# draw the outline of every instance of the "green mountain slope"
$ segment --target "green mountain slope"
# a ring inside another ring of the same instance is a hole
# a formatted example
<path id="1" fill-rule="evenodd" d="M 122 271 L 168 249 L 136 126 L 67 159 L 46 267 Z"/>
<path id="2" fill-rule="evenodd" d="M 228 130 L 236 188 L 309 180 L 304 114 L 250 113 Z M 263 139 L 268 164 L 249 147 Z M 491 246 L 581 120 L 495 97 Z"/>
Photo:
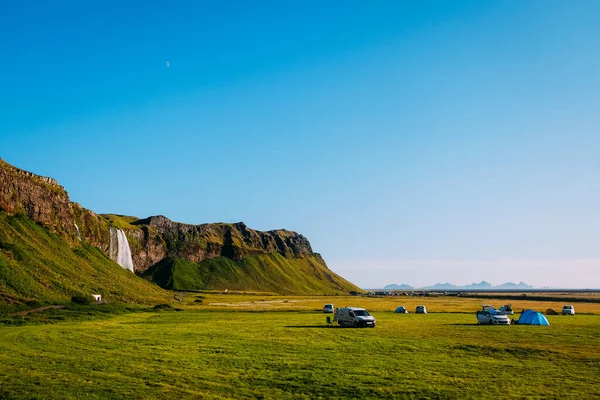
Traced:
<path id="1" fill-rule="evenodd" d="M 100 293 L 106 300 L 139 301 L 167 295 L 165 291 L 123 269 L 108 259 L 117 260 L 126 238 L 131 254 L 132 270 L 165 288 L 178 290 L 209 289 L 231 289 L 296 294 L 343 293 L 360 289 L 330 270 L 321 256 L 313 251 L 308 239 L 299 233 L 283 229 L 259 231 L 250 228 L 243 223 L 210 223 L 195 225 L 176 222 L 159 215 L 142 219 L 114 214 L 99 215 L 71 201 L 65 189 L 52 178 L 39 176 L 12 166 L 0 159 L 0 303 L 19 297 L 50 301 L 65 300 L 74 295 Z"/>
<path id="2" fill-rule="evenodd" d="M 7 299 L 32 298 L 43 301 L 67 301 L 74 295 L 88 295 L 94 293 L 101 294 L 106 301 L 146 302 L 163 300 L 168 297 L 167 292 L 124 269 L 112 261 L 97 248 L 89 244 L 82 244 L 72 247 L 62 238 L 24 216 L 9 216 L 0 210 L 0 302 Z"/>
<path id="3" fill-rule="evenodd" d="M 144 272 L 142 276 L 156 283 L 162 287 L 175 290 L 198 290 L 202 289 L 255 291 L 274 292 L 282 294 L 322 294 L 345 293 L 352 291 L 360 291 L 359 288 L 327 269 L 319 258 L 314 256 L 290 258 L 282 256 L 278 253 L 248 255 L 238 262 L 226 257 L 218 257 L 205 260 L 199 263 L 192 263 L 179 258 L 167 258 Z"/>

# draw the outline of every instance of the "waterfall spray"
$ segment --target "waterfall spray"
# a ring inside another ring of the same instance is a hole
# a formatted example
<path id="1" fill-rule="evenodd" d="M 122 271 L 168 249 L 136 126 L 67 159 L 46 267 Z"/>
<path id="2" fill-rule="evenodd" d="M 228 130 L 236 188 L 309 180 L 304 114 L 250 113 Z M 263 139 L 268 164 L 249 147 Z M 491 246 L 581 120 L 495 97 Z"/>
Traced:
<path id="1" fill-rule="evenodd" d="M 79 228 L 76 222 L 74 223 L 76 230 L 77 236 L 80 242 L 81 240 L 82 242 L 82 239 Z"/>
<path id="2" fill-rule="evenodd" d="M 129 244 L 126 235 L 121 229 L 117 230 L 118 246 L 118 258 L 117 262 L 124 268 L 134 272 L 131 252 Z"/>

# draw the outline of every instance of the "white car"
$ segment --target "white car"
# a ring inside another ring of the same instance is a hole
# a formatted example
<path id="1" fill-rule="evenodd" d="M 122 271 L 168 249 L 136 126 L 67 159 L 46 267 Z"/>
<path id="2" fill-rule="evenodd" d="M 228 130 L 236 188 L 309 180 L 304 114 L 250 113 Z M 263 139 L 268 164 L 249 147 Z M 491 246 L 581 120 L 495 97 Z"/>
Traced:
<path id="1" fill-rule="evenodd" d="M 575 311 L 573 306 L 571 305 L 565 305 L 562 310 L 562 315 L 575 315 Z"/>
<path id="2" fill-rule="evenodd" d="M 323 312 L 326 313 L 334 313 L 334 308 L 333 304 L 325 304 L 323 308 Z"/>
<path id="3" fill-rule="evenodd" d="M 510 325 L 511 322 L 507 315 L 503 311 L 493 309 L 493 307 L 487 305 L 483 305 L 482 310 L 477 311 L 476 316 L 479 324 L 490 324 L 497 325 L 495 324 L 506 325 Z"/>
<path id="4" fill-rule="evenodd" d="M 415 312 L 418 314 L 427 314 L 427 311 L 426 306 L 422 305 L 418 305 Z"/>

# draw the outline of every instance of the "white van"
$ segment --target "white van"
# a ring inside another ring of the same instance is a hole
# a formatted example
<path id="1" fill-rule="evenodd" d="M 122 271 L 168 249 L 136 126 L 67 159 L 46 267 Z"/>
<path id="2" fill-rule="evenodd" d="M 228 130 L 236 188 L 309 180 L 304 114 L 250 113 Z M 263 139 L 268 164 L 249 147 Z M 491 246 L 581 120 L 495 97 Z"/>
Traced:
<path id="1" fill-rule="evenodd" d="M 337 322 L 340 326 L 367 327 L 367 326 L 373 328 L 376 326 L 376 321 L 374 317 L 370 315 L 368 311 L 362 308 L 350 307 L 346 307 L 342 308 L 336 308 L 334 315 L 334 322 Z"/>

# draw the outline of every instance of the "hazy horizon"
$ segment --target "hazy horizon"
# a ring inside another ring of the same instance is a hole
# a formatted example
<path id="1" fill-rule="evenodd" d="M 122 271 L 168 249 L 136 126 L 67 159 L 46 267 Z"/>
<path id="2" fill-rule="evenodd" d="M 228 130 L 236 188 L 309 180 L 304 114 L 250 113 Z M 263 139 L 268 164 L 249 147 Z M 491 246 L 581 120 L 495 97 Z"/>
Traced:
<path id="1" fill-rule="evenodd" d="M 463 286 L 484 281 L 496 286 L 511 282 L 516 284 L 523 282 L 536 288 L 550 287 L 568 289 L 600 289 L 600 285 L 594 285 L 600 259 L 562 260 L 507 260 L 487 260 L 472 261 L 440 260 L 377 260 L 335 263 L 328 262 L 329 267 L 336 271 L 341 268 L 347 272 L 343 276 L 352 282 L 359 277 L 366 283 L 358 286 L 364 289 L 382 288 L 390 284 L 407 284 L 417 288 L 432 286 L 438 283 L 449 283 L 459 286 Z M 581 277 L 571 271 L 585 274 L 591 278 L 587 283 L 582 283 Z M 368 270 L 373 272 L 373 276 L 365 279 L 362 273 L 368 264 Z M 563 283 L 556 284 L 558 275 Z M 479 276 L 470 271 L 481 271 Z"/>
<path id="2" fill-rule="evenodd" d="M 3 5 L 0 48 L 5 60 L 0 66 L 0 157 L 20 168 L 57 179 L 74 201 L 93 211 L 146 217 L 161 214 L 173 220 L 192 224 L 242 221 L 257 230 L 290 229 L 305 235 L 334 271 L 364 289 L 399 283 L 424 286 L 447 282 L 465 284 L 484 280 L 497 284 L 523 281 L 536 287 L 599 288 L 600 158 L 599 88 L 600 2 L 584 1 L 574 4 L 557 1 L 499 2 L 433 1 L 403 2 L 303 2 L 299 4 L 261 2 L 150 4 L 143 2 L 13 2 Z"/>

